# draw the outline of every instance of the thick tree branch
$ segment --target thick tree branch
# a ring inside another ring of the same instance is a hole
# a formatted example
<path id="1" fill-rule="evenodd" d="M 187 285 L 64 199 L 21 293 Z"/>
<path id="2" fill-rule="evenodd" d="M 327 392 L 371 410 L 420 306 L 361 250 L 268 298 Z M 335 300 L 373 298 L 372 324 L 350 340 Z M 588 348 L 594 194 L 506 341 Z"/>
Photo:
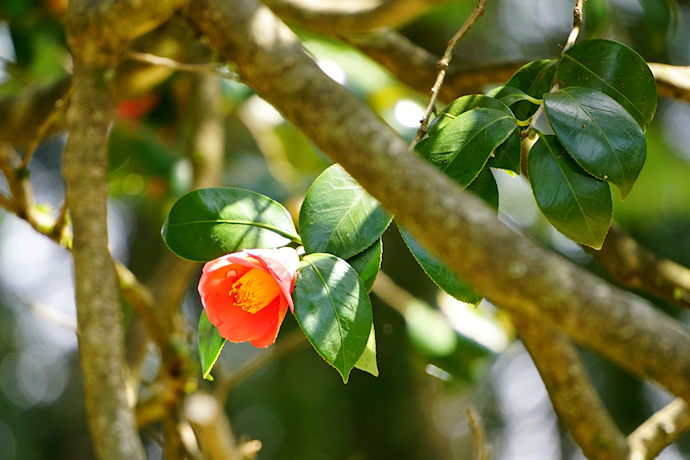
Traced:
<path id="1" fill-rule="evenodd" d="M 628 441 L 632 460 L 650 460 L 656 458 L 660 452 L 677 439 L 690 428 L 690 408 L 684 400 L 676 399 L 652 416 L 628 436 Z"/>
<path id="2" fill-rule="evenodd" d="M 79 348 L 89 425 L 98 459 L 144 459 L 145 455 L 138 437 L 133 413 L 126 400 L 124 374 L 124 342 L 120 304 L 115 271 L 108 249 L 106 215 L 107 190 L 107 132 L 114 115 L 114 105 L 111 94 L 108 67 L 87 66 L 76 60 L 74 68 L 74 90 L 67 116 L 70 133 L 64 153 L 63 172 L 67 187 L 66 200 L 70 208 L 74 232 L 73 252 L 75 267 Z"/>
<path id="3" fill-rule="evenodd" d="M 628 455 L 628 446 L 625 439 L 599 398 L 588 376 L 577 350 L 564 335 L 541 324 L 537 323 L 519 314 L 514 314 L 513 317 L 523 343 L 529 352 L 543 380 L 556 412 L 567 427 L 587 458 L 591 460 L 625 460 Z"/>
<path id="4" fill-rule="evenodd" d="M 374 35 L 356 36 L 347 37 L 344 39 L 387 69 L 403 82 L 416 91 L 423 93 L 428 93 L 430 86 L 436 77 L 436 65 L 439 58 L 414 43 L 402 35 L 394 31 L 387 30 Z M 444 83 L 439 92 L 439 97 L 441 101 L 449 102 L 462 95 L 482 93 L 487 85 L 505 83 L 523 63 L 508 63 L 485 68 L 468 70 L 462 68 L 462 64 L 455 62 L 448 69 Z"/>
<path id="5" fill-rule="evenodd" d="M 67 37 L 74 59 L 72 100 L 67 115 L 67 123 L 70 133 L 64 152 L 63 173 L 66 183 L 66 202 L 71 212 L 74 236 L 72 251 L 74 256 L 79 348 L 89 426 L 91 431 L 97 456 L 101 459 L 145 459 L 145 454 L 138 436 L 133 412 L 126 400 L 124 373 L 126 366 L 124 358 L 124 337 L 116 272 L 108 249 L 107 228 L 107 135 L 115 113 L 112 85 L 115 64 L 130 40 L 157 26 L 180 5 L 181 1 L 166 1 L 114 0 L 98 2 L 74 0 L 70 2 L 67 18 Z"/>
<path id="6" fill-rule="evenodd" d="M 457 0 L 337 0 L 316 2 L 305 0 L 262 0 L 265 4 L 286 21 L 298 23 L 313 31 L 331 35 L 349 35 L 358 34 L 384 28 L 395 28 L 414 19 L 430 8 L 434 6 L 450 3 Z"/>
<path id="7" fill-rule="evenodd" d="M 623 287 L 634 289 L 639 289 L 652 294 L 667 301 L 686 308 L 690 308 L 690 269 L 667 259 L 661 258 L 644 248 L 617 226 L 613 224 L 600 251 L 588 250 Z"/>
<path id="8" fill-rule="evenodd" d="M 594 349 L 636 375 L 649 377 L 676 394 L 690 401 L 690 334 L 686 328 L 637 297 L 610 285 L 501 223 L 490 210 L 469 194 L 461 192 L 451 181 L 430 165 L 407 151 L 406 144 L 350 93 L 325 75 L 301 48 L 295 35 L 269 11 L 252 0 L 195 0 L 184 12 L 225 59 L 236 63 L 244 80 L 302 130 L 330 157 L 341 164 L 424 244 L 458 273 L 482 291 L 496 304 L 528 316 L 534 321 L 549 322 L 578 341 Z"/>
<path id="9" fill-rule="evenodd" d="M 66 20 L 66 26 L 68 30 L 80 32 L 71 36 L 70 41 L 70 47 L 73 54 L 77 54 L 86 62 L 103 64 L 114 68 L 117 61 L 132 40 L 154 29 L 171 17 L 187 0 L 111 0 L 91 1 L 83 0 L 81 1 L 71 1 Z"/>

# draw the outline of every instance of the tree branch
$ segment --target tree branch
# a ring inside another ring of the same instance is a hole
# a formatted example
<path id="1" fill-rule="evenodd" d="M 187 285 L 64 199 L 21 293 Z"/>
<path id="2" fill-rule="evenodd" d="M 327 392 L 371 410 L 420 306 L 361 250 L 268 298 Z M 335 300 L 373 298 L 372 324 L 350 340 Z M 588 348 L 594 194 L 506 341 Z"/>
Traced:
<path id="1" fill-rule="evenodd" d="M 551 323 L 576 340 L 592 348 L 637 375 L 649 377 L 676 394 L 690 401 L 690 333 L 686 328 L 637 297 L 612 286 L 558 255 L 545 249 L 497 220 L 493 212 L 470 194 L 461 191 L 434 167 L 408 152 L 405 142 L 349 92 L 326 76 L 301 48 L 295 35 L 269 11 L 252 0 L 194 0 L 185 11 L 186 15 L 225 59 L 236 63 L 244 80 L 302 130 L 328 155 L 343 166 L 363 186 L 400 220 L 423 244 L 498 305 L 522 313 L 535 321 Z"/>
<path id="2" fill-rule="evenodd" d="M 684 400 L 676 399 L 652 416 L 628 436 L 628 443 L 630 447 L 631 459 L 638 460 L 650 460 L 656 458 L 660 452 L 677 439 L 690 428 L 690 408 Z"/>
<path id="3" fill-rule="evenodd" d="M 664 300 L 686 308 L 690 308 L 690 269 L 667 259 L 661 258 L 644 248 L 635 240 L 628 235 L 617 225 L 612 225 L 600 251 L 588 250 L 623 287 L 634 289 L 639 289 L 652 294 Z"/>
<path id="4" fill-rule="evenodd" d="M 690 102 L 690 66 L 674 66 L 665 64 L 653 63 L 648 63 L 649 66 L 655 78 L 657 85 L 657 89 L 659 96 L 667 97 L 674 99 Z"/>
<path id="5" fill-rule="evenodd" d="M 591 460 L 627 460 L 628 448 L 625 437 L 620 431 L 599 398 L 587 374 L 578 352 L 568 339 L 559 332 L 549 329 L 547 325 L 537 323 L 519 314 L 512 314 L 523 343 L 529 352 L 543 380 L 555 410 L 568 429 L 586 457 Z"/>
<path id="6" fill-rule="evenodd" d="M 331 35 L 353 35 L 385 28 L 395 28 L 414 19 L 430 8 L 434 6 L 450 3 L 457 0 L 341 0 L 337 2 L 316 2 L 304 0 L 262 0 L 266 5 L 286 21 L 295 22 L 313 31 Z"/>
<path id="7" fill-rule="evenodd" d="M 75 60 L 74 73 L 74 88 L 67 121 L 70 133 L 64 152 L 63 173 L 67 185 L 66 200 L 70 208 L 74 232 L 73 251 L 75 267 L 79 348 L 89 426 L 97 455 L 101 459 L 146 459 L 137 431 L 133 413 L 126 400 L 123 370 L 126 366 L 124 359 L 124 342 L 120 304 L 115 271 L 108 249 L 106 216 L 107 132 L 114 115 L 114 107 L 108 76 L 110 71 L 109 67 L 87 66 Z"/>
<path id="8" fill-rule="evenodd" d="M 436 76 L 436 65 L 439 58 L 414 43 L 402 35 L 394 31 L 386 30 L 374 35 L 344 37 L 346 41 L 383 66 L 411 88 L 422 93 L 428 93 L 429 86 Z M 463 69 L 461 64 L 452 63 L 448 69 L 445 81 L 439 92 L 439 97 L 441 101 L 449 102 L 462 95 L 482 93 L 487 85 L 505 82 L 518 70 L 523 63 L 507 63 L 479 69 Z"/>

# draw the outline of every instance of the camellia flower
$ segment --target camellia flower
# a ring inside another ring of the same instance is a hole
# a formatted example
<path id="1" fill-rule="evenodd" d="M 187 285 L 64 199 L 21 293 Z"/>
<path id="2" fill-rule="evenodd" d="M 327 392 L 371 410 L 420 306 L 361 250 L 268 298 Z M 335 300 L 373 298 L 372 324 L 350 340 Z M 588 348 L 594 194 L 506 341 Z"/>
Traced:
<path id="1" fill-rule="evenodd" d="M 217 327 L 220 335 L 231 342 L 250 342 L 257 347 L 264 348 L 274 343 L 289 306 L 293 312 L 294 307 L 291 295 L 294 285 L 295 276 L 299 263 L 299 257 L 295 249 L 285 247 L 278 249 L 263 249 L 247 250 L 222 256 L 205 264 L 198 288 L 209 321 Z"/>

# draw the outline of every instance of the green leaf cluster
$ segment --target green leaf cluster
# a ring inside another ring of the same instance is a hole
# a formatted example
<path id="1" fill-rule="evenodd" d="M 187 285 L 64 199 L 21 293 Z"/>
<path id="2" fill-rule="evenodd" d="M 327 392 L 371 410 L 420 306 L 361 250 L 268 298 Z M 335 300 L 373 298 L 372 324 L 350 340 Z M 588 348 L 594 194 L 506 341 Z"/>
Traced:
<path id="1" fill-rule="evenodd" d="M 612 202 L 609 184 L 617 186 L 623 200 L 629 195 L 644 165 L 646 153 L 645 130 L 655 114 L 657 101 L 655 81 L 646 63 L 636 52 L 624 45 L 610 40 L 595 39 L 582 42 L 565 51 L 559 60 L 541 60 L 532 62 L 519 69 L 504 86 L 496 88 L 485 95 L 462 96 L 440 112 L 428 129 L 428 136 L 417 145 L 416 151 L 450 177 L 462 188 L 468 188 L 493 205 L 493 189 L 483 177 L 490 175 L 489 168 L 499 168 L 518 173 L 527 171 L 537 204 L 545 217 L 557 229 L 576 242 L 599 249 L 602 245 L 612 221 Z M 431 263 L 428 254 L 420 252 L 421 248 L 406 235 L 406 240 L 418 261 L 439 286 L 464 300 L 473 301 L 471 294 L 457 294 L 457 289 L 447 285 L 453 277 L 444 266 L 443 275 L 439 275 L 440 262 Z M 537 116 L 539 105 L 543 107 L 553 134 L 544 134 L 534 128 L 532 117 Z M 521 140 L 536 133 L 540 137 L 525 159 L 522 155 Z"/>

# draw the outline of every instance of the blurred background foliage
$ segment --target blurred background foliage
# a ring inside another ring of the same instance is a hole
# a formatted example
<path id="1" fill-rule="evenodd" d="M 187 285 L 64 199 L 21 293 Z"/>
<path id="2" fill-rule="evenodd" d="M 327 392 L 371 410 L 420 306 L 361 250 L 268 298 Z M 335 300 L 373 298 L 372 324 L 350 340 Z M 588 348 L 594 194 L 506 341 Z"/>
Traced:
<path id="1" fill-rule="evenodd" d="M 227 396 L 227 409 L 236 435 L 262 440 L 261 459 L 344 460 L 387 459 L 473 459 L 474 455 L 465 409 L 473 404 L 481 412 L 496 459 L 574 459 L 582 457 L 554 415 L 536 370 L 502 314 L 485 301 L 476 310 L 443 296 L 418 267 L 393 226 L 385 233 L 383 271 L 418 300 L 404 308 L 388 305 L 373 295 L 380 377 L 355 371 L 348 385 L 312 351 L 303 346 L 269 363 L 260 371 L 233 385 Z M 0 460 L 93 459 L 85 423 L 75 334 L 72 330 L 74 308 L 70 255 L 4 210 L 0 221 Z M 117 76 L 118 118 L 111 131 L 110 170 L 110 235 L 113 254 L 146 282 L 166 249 L 158 233 L 170 206 L 192 185 L 194 152 L 190 152 L 193 75 L 124 61 Z M 310 182 L 329 164 L 328 159 L 274 109 L 239 82 L 228 79 L 221 82 L 226 143 L 222 185 L 252 189 L 283 202 L 295 216 Z M 628 200 L 616 203 L 614 218 L 638 240 L 658 254 L 690 267 L 690 104 L 661 99 L 656 118 L 647 132 L 648 161 Z M 51 89 L 68 77 L 70 61 L 62 23 L 66 0 L 4 0 L 0 6 L 0 105 Z M 558 56 L 571 26 L 573 2 L 564 0 L 493 0 L 486 14 L 457 48 L 455 62 L 465 69 Z M 630 45 L 649 61 L 690 66 L 690 2 L 677 0 L 588 0 L 585 12 L 585 38 L 608 37 Z M 357 95 L 403 136 L 411 140 L 427 100 L 345 43 L 295 29 L 324 71 Z M 656 387 L 635 380 L 589 353 L 583 354 L 609 409 L 627 433 L 671 398 Z M 605 273 L 581 248 L 555 231 L 539 214 L 525 180 L 495 171 L 500 186 L 500 217 L 526 230 L 546 245 L 605 277 Z M 476 4 L 463 0 L 432 11 L 400 29 L 405 36 L 438 55 Z M 44 141 L 29 166 L 37 201 L 54 214 L 63 200 L 59 160 L 66 135 L 60 132 Z M 192 46 L 193 35 L 177 17 L 168 24 L 165 35 L 155 31 L 137 43 L 136 48 L 188 62 L 208 62 L 208 52 L 202 45 Z M 226 345 L 217 372 L 221 378 L 265 351 L 246 345 Z M 201 310 L 192 279 L 183 307 L 192 335 Z M 159 427 L 153 424 L 142 431 L 149 458 L 160 458 Z M 151 347 L 142 367 L 143 384 L 154 382 L 159 358 Z M 685 439 L 665 451 L 661 458 L 678 459 L 690 456 L 690 443 Z M 278 340 L 298 328 L 293 318 L 288 317 Z M 659 306 L 687 323 L 687 315 L 651 298 Z M 40 124 L 44 112 L 37 107 L 33 115 Z M 133 313 L 124 305 L 126 322 Z"/>

